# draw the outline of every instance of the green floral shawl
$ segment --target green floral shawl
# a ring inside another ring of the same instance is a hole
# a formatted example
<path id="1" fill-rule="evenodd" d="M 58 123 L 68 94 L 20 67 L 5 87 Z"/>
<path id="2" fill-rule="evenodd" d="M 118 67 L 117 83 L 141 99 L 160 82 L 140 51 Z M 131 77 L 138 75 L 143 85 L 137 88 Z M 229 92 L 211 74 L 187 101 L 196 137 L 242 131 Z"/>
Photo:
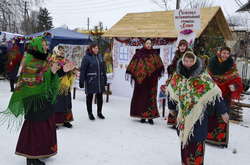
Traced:
<path id="1" fill-rule="evenodd" d="M 34 57 L 32 54 L 26 53 L 23 61 L 23 65 L 22 70 L 17 83 L 15 90 L 10 99 L 9 104 L 7 108 L 4 112 L 0 112 L 0 122 L 7 122 L 8 119 L 8 124 L 11 124 L 17 118 L 22 119 L 17 122 L 21 122 L 24 115 L 30 111 L 37 111 L 42 110 L 41 108 L 43 104 L 48 102 L 54 103 L 57 95 L 59 80 L 58 76 L 52 73 L 46 60 L 40 60 Z M 42 37 L 37 37 L 31 41 L 30 45 L 29 45 L 31 49 L 37 52 L 44 53 L 42 43 L 45 39 Z M 27 99 L 31 103 L 27 105 Z"/>

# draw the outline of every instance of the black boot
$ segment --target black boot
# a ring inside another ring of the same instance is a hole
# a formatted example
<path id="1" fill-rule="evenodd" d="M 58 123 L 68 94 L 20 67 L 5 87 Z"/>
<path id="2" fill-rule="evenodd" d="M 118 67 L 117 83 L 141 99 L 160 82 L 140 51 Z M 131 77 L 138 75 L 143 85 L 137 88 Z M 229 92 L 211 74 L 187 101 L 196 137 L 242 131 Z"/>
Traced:
<path id="1" fill-rule="evenodd" d="M 87 102 L 86 100 L 88 115 L 90 120 L 93 120 L 91 121 L 95 120 L 95 117 L 93 115 L 92 110 L 92 106 L 93 94 L 88 94 L 87 97 Z"/>
<path id="2" fill-rule="evenodd" d="M 154 124 L 153 119 L 148 119 L 149 124 L 153 125 Z"/>
<path id="3" fill-rule="evenodd" d="M 46 164 L 38 159 L 34 159 L 34 165 L 44 165 Z"/>
<path id="4" fill-rule="evenodd" d="M 101 119 L 105 119 L 105 118 L 102 113 L 103 98 L 102 93 L 98 93 L 97 95 L 96 93 L 97 103 L 97 116 Z"/>
<path id="5" fill-rule="evenodd" d="M 95 120 L 95 118 L 93 114 L 91 114 L 93 113 L 89 114 L 89 119 L 91 120 Z"/>
<path id="6" fill-rule="evenodd" d="M 98 113 L 98 117 L 101 119 L 105 119 L 105 118 L 102 113 Z"/>
<path id="7" fill-rule="evenodd" d="M 32 165 L 33 164 L 33 160 L 32 159 L 28 159 L 27 157 L 27 165 Z"/>
<path id="8" fill-rule="evenodd" d="M 63 126 L 67 128 L 72 128 L 72 124 L 69 122 L 64 122 Z"/>
<path id="9" fill-rule="evenodd" d="M 145 123 L 146 121 L 146 119 L 141 119 L 140 121 L 141 123 Z"/>
<path id="10" fill-rule="evenodd" d="M 44 165 L 46 164 L 38 159 L 28 159 L 27 157 L 27 165 Z"/>
<path id="11" fill-rule="evenodd" d="M 228 145 L 226 144 L 221 144 L 220 146 L 223 148 L 228 148 Z"/>

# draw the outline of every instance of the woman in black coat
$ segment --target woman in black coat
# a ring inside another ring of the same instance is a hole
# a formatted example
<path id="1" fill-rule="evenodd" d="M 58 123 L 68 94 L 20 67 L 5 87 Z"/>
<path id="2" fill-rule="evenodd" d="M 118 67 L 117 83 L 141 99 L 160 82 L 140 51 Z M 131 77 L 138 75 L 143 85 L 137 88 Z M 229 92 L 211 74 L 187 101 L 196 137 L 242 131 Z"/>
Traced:
<path id="1" fill-rule="evenodd" d="M 87 102 L 87 109 L 90 121 L 91 120 L 95 120 L 95 118 L 93 115 L 92 110 L 92 106 L 93 94 L 96 94 L 97 102 L 97 116 L 101 119 L 105 119 L 105 118 L 102 113 L 103 97 L 103 93 L 105 90 L 105 86 L 107 82 L 106 70 L 105 63 L 103 59 L 103 55 L 99 54 L 98 55 L 99 49 L 97 44 L 91 44 L 88 49 L 87 48 L 86 54 L 83 59 L 81 64 L 80 75 L 80 85 L 79 83 L 80 88 L 81 88 L 85 87 L 85 91 L 87 99 L 86 104 Z"/>

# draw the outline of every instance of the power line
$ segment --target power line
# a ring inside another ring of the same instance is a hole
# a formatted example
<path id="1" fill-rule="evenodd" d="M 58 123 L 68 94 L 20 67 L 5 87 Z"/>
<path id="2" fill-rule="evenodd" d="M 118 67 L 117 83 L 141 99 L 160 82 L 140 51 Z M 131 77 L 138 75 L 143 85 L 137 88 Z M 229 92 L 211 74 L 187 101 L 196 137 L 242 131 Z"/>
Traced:
<path id="1" fill-rule="evenodd" d="M 56 5 L 57 7 L 71 9 L 77 9 L 78 7 L 82 8 L 83 7 L 90 8 L 99 7 L 106 6 L 110 6 L 108 7 L 115 5 L 128 4 L 138 2 L 140 1 L 126 0 L 121 1 L 123 2 L 115 1 L 111 1 L 103 0 L 103 2 L 102 0 L 100 4 L 100 0 L 98 3 L 91 3 L 85 4 L 73 3 L 67 2 L 63 4 L 59 5 Z"/>
<path id="2" fill-rule="evenodd" d="M 112 1 L 102 0 L 97 1 L 99 2 L 95 1 L 86 1 L 88 2 L 84 1 L 75 2 L 77 1 L 72 1 L 68 2 L 70 1 L 64 2 L 66 1 L 58 3 L 57 6 L 68 7 L 73 7 L 77 4 L 79 6 L 83 5 L 84 6 L 89 6 L 99 4 L 105 3 L 109 3 L 118 2 L 116 1 Z"/>
<path id="3" fill-rule="evenodd" d="M 55 12 L 71 13 L 84 13 L 89 12 L 87 13 L 93 12 L 97 13 L 102 12 L 110 12 L 116 10 L 120 10 L 125 9 L 131 7 L 138 7 L 135 5 L 139 5 L 138 2 L 139 1 L 137 1 L 126 5 L 121 4 L 113 5 L 111 8 L 110 5 L 103 5 L 98 7 L 92 8 L 82 8 L 84 7 L 79 8 L 76 10 L 67 9 L 57 8 L 52 7 L 51 9 L 53 9 L 50 11 L 55 10 L 57 11 Z"/>
<path id="4" fill-rule="evenodd" d="M 95 11 L 99 9 L 112 8 L 116 8 L 121 9 L 127 6 L 131 6 L 130 7 L 134 6 L 139 5 L 138 2 L 135 1 L 127 4 L 120 4 L 122 3 L 118 4 L 108 5 L 107 4 L 103 5 L 102 3 L 102 5 L 90 6 L 77 6 L 74 8 L 70 8 L 66 7 L 64 8 L 52 7 L 55 9 L 66 10 L 71 12 L 74 11 L 80 10 L 89 11 L 93 11 L 93 10 Z"/>

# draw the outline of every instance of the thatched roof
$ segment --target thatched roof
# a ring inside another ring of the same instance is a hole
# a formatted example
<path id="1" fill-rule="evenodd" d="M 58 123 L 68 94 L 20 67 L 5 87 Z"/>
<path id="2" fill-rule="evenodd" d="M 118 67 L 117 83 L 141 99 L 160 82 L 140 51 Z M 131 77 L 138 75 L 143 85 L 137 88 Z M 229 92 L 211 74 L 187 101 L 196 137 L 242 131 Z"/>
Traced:
<path id="1" fill-rule="evenodd" d="M 174 20 L 174 11 L 158 11 L 160 12 L 155 12 L 133 13 L 129 13 L 126 15 L 109 30 L 103 35 L 106 37 L 139 37 L 162 38 L 177 38 L 178 33 L 175 27 Z M 214 7 L 210 8 L 201 8 L 201 30 L 197 32 L 197 38 L 205 31 L 208 26 L 210 22 L 215 22 L 214 25 L 218 26 L 213 28 L 217 31 L 218 29 L 225 39 L 232 39 L 232 35 L 226 20 L 222 11 L 220 7 Z"/>

